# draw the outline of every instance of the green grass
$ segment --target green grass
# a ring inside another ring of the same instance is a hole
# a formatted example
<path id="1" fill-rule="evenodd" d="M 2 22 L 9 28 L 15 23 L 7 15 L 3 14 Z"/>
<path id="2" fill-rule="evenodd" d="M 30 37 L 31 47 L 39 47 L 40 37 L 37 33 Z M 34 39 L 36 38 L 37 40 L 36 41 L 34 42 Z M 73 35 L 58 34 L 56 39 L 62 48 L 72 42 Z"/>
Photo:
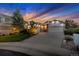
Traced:
<path id="1" fill-rule="evenodd" d="M 25 33 L 21 33 L 17 34 L 14 34 L 10 35 L 0 36 L 0 42 L 14 42 L 21 41 L 30 37 L 30 35 Z"/>
<path id="2" fill-rule="evenodd" d="M 65 28 L 64 33 L 68 35 L 73 35 L 74 33 L 78 33 L 79 35 L 79 28 L 72 28 L 68 29 L 66 29 Z"/>

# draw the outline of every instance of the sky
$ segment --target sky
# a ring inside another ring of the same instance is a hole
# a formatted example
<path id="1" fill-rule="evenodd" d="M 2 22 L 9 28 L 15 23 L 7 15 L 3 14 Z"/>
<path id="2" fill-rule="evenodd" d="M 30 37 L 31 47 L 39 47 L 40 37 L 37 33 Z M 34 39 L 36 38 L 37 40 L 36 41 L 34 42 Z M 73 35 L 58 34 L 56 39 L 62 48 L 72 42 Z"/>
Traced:
<path id="1" fill-rule="evenodd" d="M 2 13 L 10 15 L 17 9 L 18 9 L 22 12 L 21 13 L 23 16 L 25 20 L 34 20 L 40 22 L 44 22 L 48 20 L 55 19 L 62 19 L 60 20 L 68 19 L 72 19 L 76 21 L 77 22 L 78 22 L 79 16 L 79 4 L 77 3 L 0 3 L 0 13 Z"/>

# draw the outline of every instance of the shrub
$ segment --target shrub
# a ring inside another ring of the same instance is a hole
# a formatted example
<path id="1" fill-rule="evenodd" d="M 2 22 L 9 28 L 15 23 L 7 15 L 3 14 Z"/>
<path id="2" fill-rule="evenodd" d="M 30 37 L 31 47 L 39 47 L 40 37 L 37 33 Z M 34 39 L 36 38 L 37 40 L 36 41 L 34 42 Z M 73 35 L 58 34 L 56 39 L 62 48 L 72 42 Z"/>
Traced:
<path id="1" fill-rule="evenodd" d="M 21 41 L 25 39 L 30 37 L 31 36 L 25 33 L 17 33 L 17 34 L 5 35 L 6 36 L 1 35 L 0 38 L 0 42 L 14 42 Z"/>

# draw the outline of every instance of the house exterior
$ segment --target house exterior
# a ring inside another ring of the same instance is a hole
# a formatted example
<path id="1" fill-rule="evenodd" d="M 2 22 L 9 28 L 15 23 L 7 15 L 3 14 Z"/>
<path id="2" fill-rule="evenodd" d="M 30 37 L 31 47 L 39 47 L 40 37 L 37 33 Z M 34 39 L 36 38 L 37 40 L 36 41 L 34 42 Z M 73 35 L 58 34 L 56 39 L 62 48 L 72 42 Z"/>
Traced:
<path id="1" fill-rule="evenodd" d="M 12 31 L 17 29 L 13 27 L 12 26 L 13 20 L 11 16 L 3 15 L 5 14 L 0 14 L 0 35 L 5 34 L 9 34 L 14 32 Z"/>

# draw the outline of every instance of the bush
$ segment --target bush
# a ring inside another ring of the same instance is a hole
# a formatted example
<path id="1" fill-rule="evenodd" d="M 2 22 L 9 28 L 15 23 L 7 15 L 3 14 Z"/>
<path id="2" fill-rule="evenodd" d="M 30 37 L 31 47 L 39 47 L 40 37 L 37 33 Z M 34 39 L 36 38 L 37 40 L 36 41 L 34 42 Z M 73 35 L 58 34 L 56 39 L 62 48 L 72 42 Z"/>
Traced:
<path id="1" fill-rule="evenodd" d="M 70 35 L 66 35 L 65 38 L 66 41 L 73 41 L 73 37 Z"/>
<path id="2" fill-rule="evenodd" d="M 64 30 L 65 35 L 72 35 L 73 33 L 74 32 L 70 29 L 65 29 L 67 30 Z"/>

